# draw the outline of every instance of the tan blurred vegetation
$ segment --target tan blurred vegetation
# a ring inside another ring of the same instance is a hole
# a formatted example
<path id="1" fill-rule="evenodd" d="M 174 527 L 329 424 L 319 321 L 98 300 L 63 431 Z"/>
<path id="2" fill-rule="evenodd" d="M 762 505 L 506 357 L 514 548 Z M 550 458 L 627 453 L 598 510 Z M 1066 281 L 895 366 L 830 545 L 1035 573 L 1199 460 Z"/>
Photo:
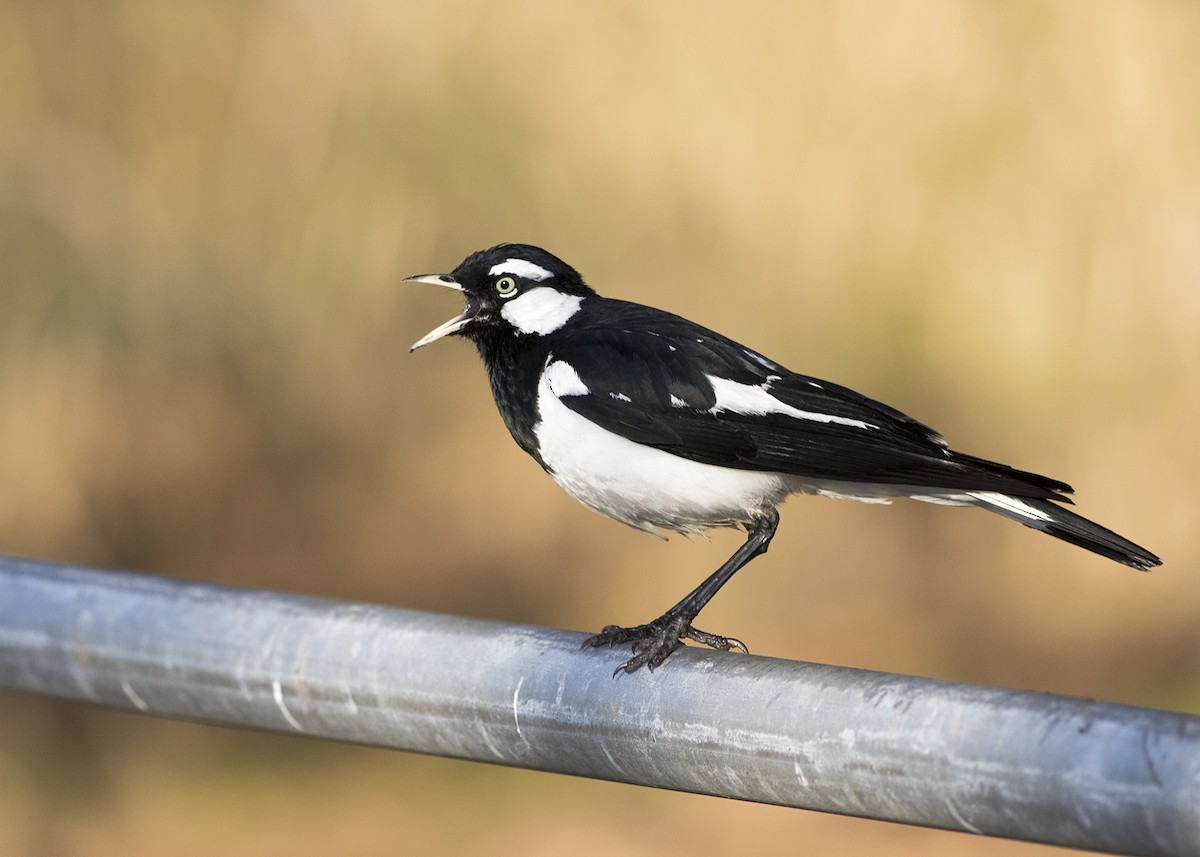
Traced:
<path id="1" fill-rule="evenodd" d="M 0 20 L 0 551 L 580 629 L 643 620 L 665 608 L 735 547 L 737 535 L 662 544 L 591 514 L 562 494 L 506 437 L 470 347 L 454 341 L 408 356 L 406 345 L 457 310 L 451 296 L 397 283 L 406 274 L 451 268 L 468 251 L 509 239 L 541 244 L 576 264 L 601 292 L 674 309 L 753 344 L 794 368 L 854 386 L 941 428 L 956 446 L 1075 483 L 1081 510 L 1163 554 L 1165 569 L 1143 576 L 987 515 L 907 504 L 888 509 L 793 499 L 774 547 L 707 610 L 705 626 L 741 636 L 761 653 L 1200 711 L 1200 540 L 1196 537 L 1200 374 L 1200 7 L 1190 3 L 919 3 L 509 3 L 4 3 Z M 1036 847 L 481 766 L 177 724 L 8 695 L 0 700 L 0 854 L 621 853 L 1034 854 Z"/>

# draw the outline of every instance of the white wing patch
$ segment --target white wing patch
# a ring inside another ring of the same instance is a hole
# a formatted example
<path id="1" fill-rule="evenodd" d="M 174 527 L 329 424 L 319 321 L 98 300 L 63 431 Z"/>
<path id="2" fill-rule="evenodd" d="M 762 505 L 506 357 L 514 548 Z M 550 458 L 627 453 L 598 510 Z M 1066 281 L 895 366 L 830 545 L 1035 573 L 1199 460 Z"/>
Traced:
<path id="1" fill-rule="evenodd" d="M 1052 520 L 1050 515 L 1029 505 L 1014 497 L 996 492 L 969 492 L 969 496 L 985 504 L 1006 510 L 1032 520 L 1047 522 Z"/>
<path id="2" fill-rule="evenodd" d="M 563 361 L 551 360 L 538 386 L 538 424 L 535 429 L 541 455 L 554 481 L 586 506 L 635 528 L 654 533 L 656 526 L 682 533 L 699 533 L 711 527 L 730 526 L 750 521 L 760 511 L 774 507 L 795 489 L 782 474 L 734 469 L 695 462 L 625 439 L 576 413 L 560 400 L 560 386 L 586 392 L 573 368 Z"/>
<path id="3" fill-rule="evenodd" d="M 910 497 L 915 500 L 928 503 L 949 506 L 968 506 L 972 505 L 972 498 L 967 494 L 946 494 L 942 495 L 934 494 L 911 494 Z"/>
<path id="4" fill-rule="evenodd" d="M 706 376 L 712 385 L 717 400 L 711 412 L 730 411 L 746 415 L 763 415 L 769 413 L 784 414 L 798 419 L 849 426 L 864 429 L 877 429 L 878 426 L 860 420 L 798 409 L 778 399 L 769 392 L 769 384 L 759 385 L 748 385 L 715 376 Z"/>
<path id="5" fill-rule="evenodd" d="M 559 329 L 578 311 L 583 300 L 581 296 L 565 294 L 552 288 L 543 286 L 534 288 L 504 304 L 501 310 L 502 317 L 522 333 L 533 333 L 544 335 Z"/>
<path id="6" fill-rule="evenodd" d="M 818 488 L 813 492 L 820 496 L 833 499 L 849 500 L 869 504 L 879 504 L 884 505 L 891 504 L 893 498 L 886 496 L 877 496 L 869 494 L 849 493 L 845 491 L 828 488 Z"/>
<path id="7" fill-rule="evenodd" d="M 510 274 L 521 278 L 538 282 L 551 278 L 553 273 L 544 268 L 526 260 L 513 258 L 506 260 L 495 265 L 489 270 L 489 275 L 494 276 L 505 274 Z"/>
<path id="8" fill-rule="evenodd" d="M 762 367 L 769 370 L 775 371 L 781 368 L 779 365 L 762 355 L 749 349 L 743 349 L 743 353 L 750 359 Z"/>
<path id="9" fill-rule="evenodd" d="M 552 394 L 557 398 L 586 395 L 590 393 L 589 388 L 583 382 L 574 368 L 563 360 L 549 362 L 544 372 L 545 380 Z"/>

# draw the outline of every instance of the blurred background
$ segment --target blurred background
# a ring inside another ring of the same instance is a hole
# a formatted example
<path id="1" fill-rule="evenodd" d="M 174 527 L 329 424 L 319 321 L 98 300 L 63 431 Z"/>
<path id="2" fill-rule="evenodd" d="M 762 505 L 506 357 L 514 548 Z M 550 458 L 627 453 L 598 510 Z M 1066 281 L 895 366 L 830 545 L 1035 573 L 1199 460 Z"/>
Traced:
<path id="1" fill-rule="evenodd" d="M 452 340 L 408 356 L 407 345 L 461 308 L 454 294 L 398 282 L 407 274 L 450 270 L 470 251 L 504 241 L 539 243 L 574 264 L 600 292 L 672 309 L 753 345 L 793 369 L 853 386 L 941 429 L 956 447 L 1075 484 L 1080 510 L 1163 555 L 1165 568 L 1144 576 L 987 514 L 906 503 L 887 508 L 795 497 L 773 546 L 706 609 L 704 627 L 741 636 L 756 653 L 1200 712 L 1200 550 L 1195 493 L 1200 469 L 1200 7 L 1187 2 L 919 3 L 683 3 L 6 3 L 0 6 L 0 552 L 581 630 L 647 620 L 674 602 L 735 549 L 741 535 L 660 542 L 592 514 L 563 494 L 506 436 L 472 348 Z M 0 698 L 0 853 L 18 855 L 513 853 L 746 854 L 789 848 L 820 854 L 1035 855 L 1047 848 L 437 759 L 175 723 L 5 693 Z"/>

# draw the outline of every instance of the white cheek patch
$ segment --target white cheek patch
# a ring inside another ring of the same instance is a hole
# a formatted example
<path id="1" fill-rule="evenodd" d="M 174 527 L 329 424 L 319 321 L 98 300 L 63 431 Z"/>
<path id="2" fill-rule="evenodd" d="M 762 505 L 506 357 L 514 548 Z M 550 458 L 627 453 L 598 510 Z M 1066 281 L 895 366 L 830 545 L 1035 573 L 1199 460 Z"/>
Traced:
<path id="1" fill-rule="evenodd" d="M 549 279 L 553 276 L 552 272 L 540 266 L 528 261 L 520 259 L 509 259 L 493 266 L 489 271 L 489 275 L 494 276 L 508 274 L 532 281 L 539 282 Z"/>
<path id="2" fill-rule="evenodd" d="M 879 427 L 860 420 L 798 409 L 774 397 L 764 385 L 747 385 L 714 376 L 706 376 L 712 385 L 716 398 L 716 403 L 711 410 L 714 414 L 725 410 L 746 415 L 764 415 L 770 413 L 777 413 L 809 421 L 842 425 L 863 429 L 875 429 Z"/>
<path id="3" fill-rule="evenodd" d="M 579 310 L 583 297 L 566 294 L 549 287 L 536 287 L 504 304 L 501 310 L 501 315 L 505 320 L 522 333 L 548 334 L 562 327 Z"/>
<path id="4" fill-rule="evenodd" d="M 544 373 L 545 380 L 555 398 L 561 398 L 565 396 L 579 396 L 589 394 L 590 390 L 583 382 L 574 368 L 562 360 L 549 362 Z"/>

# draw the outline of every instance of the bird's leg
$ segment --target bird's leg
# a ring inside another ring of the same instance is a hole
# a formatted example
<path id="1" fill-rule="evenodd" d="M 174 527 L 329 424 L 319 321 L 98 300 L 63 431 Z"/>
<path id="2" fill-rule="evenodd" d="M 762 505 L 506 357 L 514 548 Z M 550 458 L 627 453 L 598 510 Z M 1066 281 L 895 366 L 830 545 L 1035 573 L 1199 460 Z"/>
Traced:
<path id="1" fill-rule="evenodd" d="M 644 665 L 652 670 L 663 663 L 669 655 L 687 639 L 721 650 L 737 649 L 743 652 L 749 652 L 741 641 L 701 631 L 692 627 L 691 622 L 724 584 L 741 568 L 758 555 L 765 553 L 779 523 L 779 515 L 775 509 L 770 509 L 750 523 L 747 541 L 719 568 L 679 602 L 660 617 L 647 624 L 627 628 L 611 625 L 584 642 L 583 647 L 598 647 L 617 644 L 632 643 L 633 656 L 616 669 L 614 676 L 622 671 L 632 673 Z"/>

